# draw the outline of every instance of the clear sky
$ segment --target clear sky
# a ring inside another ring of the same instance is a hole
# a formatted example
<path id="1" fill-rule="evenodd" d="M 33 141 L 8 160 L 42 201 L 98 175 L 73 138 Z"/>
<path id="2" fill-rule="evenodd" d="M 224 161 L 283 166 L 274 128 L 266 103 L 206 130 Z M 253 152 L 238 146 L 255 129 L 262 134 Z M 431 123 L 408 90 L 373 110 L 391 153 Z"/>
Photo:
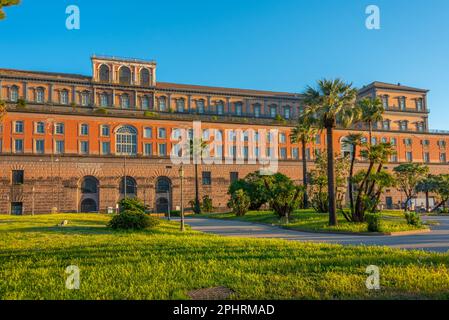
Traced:
<path id="1" fill-rule="evenodd" d="M 443 0 L 193 0 L 187 1 L 173 0 L 159 1 L 53 0 L 42 1 L 22 0 L 21 6 L 6 8 L 7 19 L 0 22 L 0 67 L 33 70 L 75 73 L 91 75 L 90 58 L 93 53 L 158 60 L 158 80 L 163 81 L 193 84 L 299 92 L 322 77 L 341 77 L 359 87 L 376 80 L 413 86 L 429 89 L 430 124 L 433 129 L 449 129 L 449 0 Z M 78 5 L 81 12 L 81 29 L 69 31 L 65 26 L 65 8 L 72 4 Z M 368 30 L 365 26 L 365 8 L 372 3 L 380 8 L 381 30 Z"/>

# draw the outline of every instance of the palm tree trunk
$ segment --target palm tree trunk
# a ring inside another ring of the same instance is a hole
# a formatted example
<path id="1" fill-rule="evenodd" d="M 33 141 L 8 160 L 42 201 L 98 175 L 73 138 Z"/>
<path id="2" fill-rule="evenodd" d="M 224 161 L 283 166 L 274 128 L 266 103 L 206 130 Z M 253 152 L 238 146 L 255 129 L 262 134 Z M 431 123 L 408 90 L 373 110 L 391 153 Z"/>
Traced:
<path id="1" fill-rule="evenodd" d="M 354 208 L 353 189 L 353 183 L 352 178 L 353 180 L 353 174 L 355 163 L 357 146 L 354 143 L 353 148 L 353 152 L 351 158 L 351 162 L 349 176 L 349 196 L 350 204 L 351 216 L 355 215 L 354 214 Z"/>
<path id="2" fill-rule="evenodd" d="M 302 141 L 302 156 L 303 176 L 303 183 L 305 191 L 304 192 L 303 199 L 303 203 L 304 209 L 308 209 L 309 205 L 308 204 L 308 187 L 307 172 L 307 168 L 306 149 L 306 143 L 304 139 Z"/>
<path id="3" fill-rule="evenodd" d="M 429 199 L 429 191 L 427 191 L 425 192 L 426 200 L 426 213 L 430 212 L 429 211 L 430 206 Z"/>
<path id="4" fill-rule="evenodd" d="M 328 172 L 328 190 L 329 212 L 329 226 L 336 226 L 337 224 L 336 206 L 335 191 L 335 185 L 334 162 L 334 158 L 333 135 L 333 126 L 327 126 L 326 129 L 327 138 L 327 142 Z"/>
<path id="5" fill-rule="evenodd" d="M 372 126 L 371 122 L 368 123 L 369 127 L 369 146 L 373 145 L 372 144 Z"/>
<path id="6" fill-rule="evenodd" d="M 201 210 L 199 198 L 199 194 L 198 177 L 198 164 L 196 163 L 194 164 L 195 184 L 195 201 L 194 212 L 198 214 L 202 213 L 201 212 Z"/>

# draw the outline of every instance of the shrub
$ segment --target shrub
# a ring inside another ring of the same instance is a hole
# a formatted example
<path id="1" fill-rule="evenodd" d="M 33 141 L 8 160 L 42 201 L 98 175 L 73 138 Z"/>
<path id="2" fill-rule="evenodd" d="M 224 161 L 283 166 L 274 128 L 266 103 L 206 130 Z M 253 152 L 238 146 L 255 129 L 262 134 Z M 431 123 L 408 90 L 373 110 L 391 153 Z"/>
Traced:
<path id="1" fill-rule="evenodd" d="M 268 192 L 269 196 L 269 200 L 270 208 L 281 218 L 286 218 L 288 222 L 289 216 L 295 211 L 293 210 L 298 209 L 301 203 L 304 190 L 303 186 L 295 185 L 293 181 L 288 177 L 280 173 L 277 173 L 271 176 L 266 176 L 263 178 L 265 186 Z"/>
<path id="2" fill-rule="evenodd" d="M 405 218 L 407 222 L 408 225 L 417 226 L 415 227 L 420 227 L 422 224 L 420 217 L 417 212 L 406 212 L 405 214 Z"/>
<path id="3" fill-rule="evenodd" d="M 212 199 L 207 195 L 205 195 L 204 197 L 203 195 L 201 207 L 204 212 L 209 213 L 213 211 Z"/>
<path id="4" fill-rule="evenodd" d="M 138 212 L 145 213 L 146 208 L 142 201 L 137 198 L 125 198 L 119 201 L 120 212 L 121 211 L 136 211 Z"/>
<path id="5" fill-rule="evenodd" d="M 380 232 L 381 230 L 381 214 L 379 213 L 366 213 L 365 215 L 366 221 L 368 225 L 368 231 L 371 232 Z"/>
<path id="6" fill-rule="evenodd" d="M 160 220 L 154 217 L 150 217 L 139 211 L 135 211 L 127 210 L 113 217 L 108 224 L 108 228 L 109 227 L 115 230 L 140 230 L 157 226 L 160 222 Z"/>
<path id="7" fill-rule="evenodd" d="M 158 114 L 154 112 L 150 111 L 145 111 L 144 114 L 145 117 L 153 118 L 157 118 L 158 116 Z"/>
<path id="8" fill-rule="evenodd" d="M 98 108 L 94 110 L 94 113 L 99 114 L 105 115 L 108 114 L 108 110 L 105 108 L 101 108 L 103 107 L 99 108 Z"/>
<path id="9" fill-rule="evenodd" d="M 237 217 L 238 216 L 243 216 L 248 212 L 250 205 L 250 200 L 249 196 L 242 190 L 240 189 L 238 190 L 232 194 L 230 201 L 228 203 L 228 207 L 232 209 L 233 213 L 235 213 Z"/>
<path id="10" fill-rule="evenodd" d="M 21 98 L 17 100 L 17 108 L 24 109 L 27 107 L 27 104 L 25 99 Z"/>
<path id="11" fill-rule="evenodd" d="M 250 210 L 260 210 L 261 206 L 268 202 L 269 198 L 269 195 L 264 183 L 263 176 L 259 172 L 255 172 L 247 175 L 244 179 L 240 179 L 233 182 L 230 186 L 228 190 L 228 194 L 232 196 L 236 191 L 240 189 L 244 191 L 250 199 Z"/>

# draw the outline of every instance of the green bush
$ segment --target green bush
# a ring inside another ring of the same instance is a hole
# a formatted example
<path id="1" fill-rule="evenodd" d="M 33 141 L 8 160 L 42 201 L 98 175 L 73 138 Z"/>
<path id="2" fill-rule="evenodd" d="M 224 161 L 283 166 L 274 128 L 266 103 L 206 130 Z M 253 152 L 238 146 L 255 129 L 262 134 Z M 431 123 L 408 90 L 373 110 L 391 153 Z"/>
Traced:
<path id="1" fill-rule="evenodd" d="M 240 189 L 244 191 L 248 195 L 250 199 L 250 210 L 260 210 L 261 206 L 268 202 L 269 198 L 269 195 L 264 183 L 264 176 L 261 175 L 260 172 L 254 172 L 247 175 L 244 179 L 240 179 L 233 182 L 230 186 L 228 190 L 228 194 L 232 196 L 236 191 Z"/>
<path id="2" fill-rule="evenodd" d="M 159 115 L 155 112 L 149 111 L 145 111 L 144 114 L 145 117 L 153 118 L 157 118 L 158 116 Z"/>
<path id="3" fill-rule="evenodd" d="M 379 213 L 366 213 L 365 215 L 366 221 L 368 225 L 368 231 L 371 232 L 380 232 L 381 230 L 381 214 Z"/>
<path id="4" fill-rule="evenodd" d="M 105 108 L 101 107 L 96 109 L 95 108 L 94 113 L 99 114 L 105 115 L 108 114 L 108 110 Z"/>
<path id="5" fill-rule="evenodd" d="M 27 104 L 25 99 L 21 98 L 17 100 L 17 108 L 24 109 L 27 107 Z"/>
<path id="6" fill-rule="evenodd" d="M 417 212 L 406 212 L 405 214 L 405 218 L 407 222 L 408 225 L 417 226 L 415 227 L 420 227 L 422 224 L 420 217 Z"/>
<path id="7" fill-rule="evenodd" d="M 235 213 L 237 217 L 238 216 L 243 216 L 248 212 L 250 205 L 250 198 L 241 188 L 233 193 L 229 202 L 228 203 L 228 207 L 232 209 L 233 213 Z"/>
<path id="8" fill-rule="evenodd" d="M 115 230 L 140 230 L 157 226 L 160 222 L 160 220 L 154 217 L 151 217 L 139 211 L 135 211 L 127 210 L 113 217 L 108 224 L 108 228 L 109 227 Z"/>
<path id="9" fill-rule="evenodd" d="M 213 211 L 212 199 L 207 195 L 205 195 L 204 197 L 203 195 L 201 207 L 203 212 L 209 213 Z"/>
<path id="10" fill-rule="evenodd" d="M 137 211 L 143 213 L 145 213 L 146 209 L 145 206 L 140 199 L 136 198 L 125 198 L 119 201 L 119 205 L 120 211 Z"/>

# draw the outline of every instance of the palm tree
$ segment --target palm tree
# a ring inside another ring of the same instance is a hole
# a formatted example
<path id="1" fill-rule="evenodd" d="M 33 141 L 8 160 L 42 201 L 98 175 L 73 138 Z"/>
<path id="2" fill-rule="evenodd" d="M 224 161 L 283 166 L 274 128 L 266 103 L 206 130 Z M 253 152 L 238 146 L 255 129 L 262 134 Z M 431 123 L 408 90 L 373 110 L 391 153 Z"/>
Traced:
<path id="1" fill-rule="evenodd" d="M 372 143 L 372 136 L 373 124 L 383 120 L 383 114 L 385 111 L 382 101 L 378 98 L 367 98 L 369 97 L 359 100 L 357 104 L 361 111 L 361 118 L 360 120 L 368 124 L 369 132 L 369 145 L 373 144 Z"/>
<path id="2" fill-rule="evenodd" d="M 328 175 L 329 214 L 329 225 L 333 226 L 337 225 L 335 189 L 334 156 L 334 152 L 333 137 L 334 129 L 337 125 L 348 126 L 359 118 L 358 108 L 354 108 L 357 94 L 357 90 L 351 86 L 353 84 L 348 84 L 339 79 L 331 80 L 324 79 L 317 82 L 317 88 L 308 87 L 304 93 L 304 100 L 307 107 L 304 114 L 307 117 L 322 130 L 326 130 L 327 141 Z"/>
<path id="3" fill-rule="evenodd" d="M 357 154 L 357 147 L 362 145 L 363 135 L 364 134 L 356 133 L 355 134 L 351 134 L 346 137 L 343 141 L 343 145 L 346 146 L 350 146 L 352 151 L 351 154 L 351 161 L 349 173 L 349 181 L 348 185 L 349 191 L 349 195 L 351 214 L 352 215 L 354 214 L 354 210 L 353 187 L 353 179 L 355 162 Z"/>
<path id="4" fill-rule="evenodd" d="M 201 214 L 201 207 L 199 197 L 199 193 L 198 170 L 198 165 L 202 158 L 203 150 L 207 147 L 207 143 L 200 139 L 189 139 L 189 148 L 190 156 L 193 161 L 194 167 L 195 189 L 195 194 L 194 207 L 193 209 L 196 214 Z"/>
<path id="5" fill-rule="evenodd" d="M 303 199 L 303 203 L 304 209 L 308 209 L 308 198 L 307 189 L 308 185 L 307 174 L 307 168 L 306 147 L 308 143 L 312 142 L 317 132 L 316 128 L 312 128 L 307 118 L 301 116 L 298 120 L 297 126 L 291 130 L 290 137 L 292 143 L 296 143 L 300 142 L 302 150 L 302 158 L 303 180 L 304 190 Z"/>
<path id="6" fill-rule="evenodd" d="M 430 212 L 429 193 L 434 192 L 438 189 L 438 177 L 433 175 L 428 175 L 427 177 L 419 182 L 416 187 L 416 191 L 425 193 L 426 201 L 426 212 Z"/>

